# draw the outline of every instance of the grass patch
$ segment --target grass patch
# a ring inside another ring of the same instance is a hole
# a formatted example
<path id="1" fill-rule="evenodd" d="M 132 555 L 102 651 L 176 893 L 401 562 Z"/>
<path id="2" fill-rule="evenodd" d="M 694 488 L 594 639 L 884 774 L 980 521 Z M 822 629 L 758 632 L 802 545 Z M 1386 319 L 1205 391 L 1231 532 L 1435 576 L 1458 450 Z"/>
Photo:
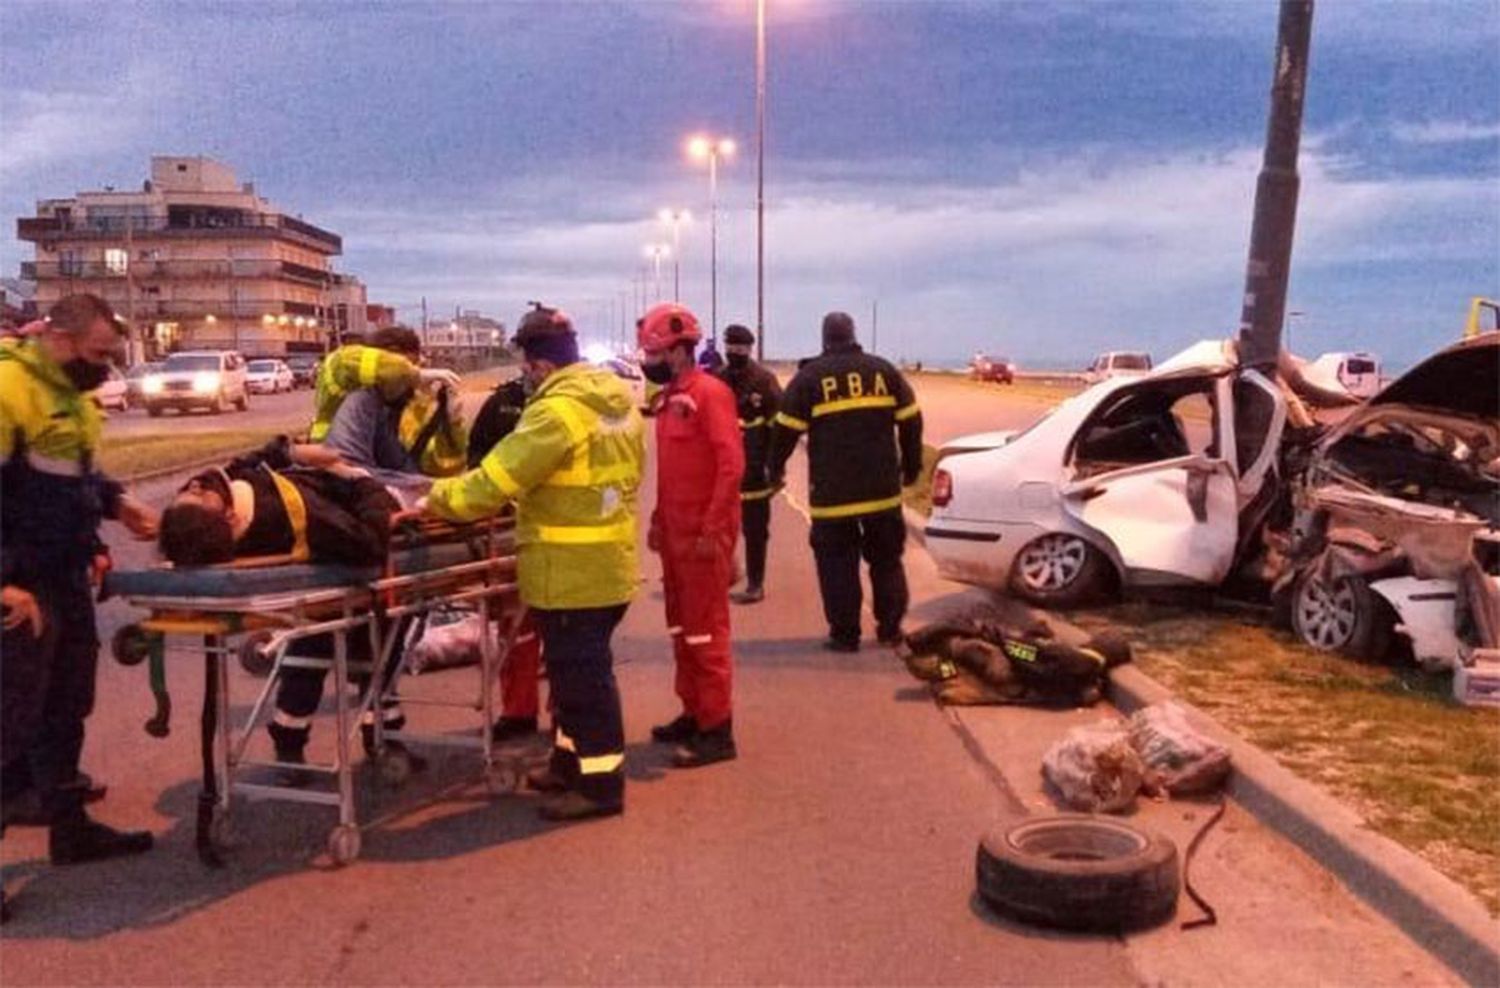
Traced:
<path id="1" fill-rule="evenodd" d="M 249 429 L 111 438 L 100 451 L 98 459 L 101 469 L 113 476 L 124 478 L 191 463 L 215 456 L 228 456 L 263 444 L 284 431 L 271 428 L 254 430 Z"/>
<path id="2" fill-rule="evenodd" d="M 922 452 L 923 464 L 921 477 L 917 483 L 903 490 L 904 503 L 924 516 L 929 516 L 932 510 L 931 497 L 932 479 L 936 464 L 938 451 L 936 447 L 924 443 Z"/>
<path id="3" fill-rule="evenodd" d="M 1308 649 L 1286 632 L 1238 618 L 1156 603 L 1132 602 L 1075 617 L 1083 628 L 1126 630 L 1136 646 L 1136 660 L 1144 671 L 1270 753 L 1297 774 L 1319 784 L 1360 811 L 1373 829 L 1405 845 L 1480 898 L 1493 914 L 1500 909 L 1500 711 L 1461 707 L 1450 698 L 1450 678 L 1407 668 L 1366 664 Z"/>

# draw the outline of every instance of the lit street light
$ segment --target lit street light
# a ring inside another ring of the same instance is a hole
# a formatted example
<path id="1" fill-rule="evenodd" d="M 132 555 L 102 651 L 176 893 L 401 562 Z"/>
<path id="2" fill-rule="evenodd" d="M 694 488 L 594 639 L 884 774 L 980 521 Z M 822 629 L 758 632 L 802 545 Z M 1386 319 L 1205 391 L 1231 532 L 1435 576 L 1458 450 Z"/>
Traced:
<path id="1" fill-rule="evenodd" d="M 657 243 L 644 246 L 644 255 L 652 260 L 654 266 L 655 288 L 654 299 L 659 302 L 662 295 L 661 272 L 661 264 L 663 257 L 672 256 L 672 249 L 670 245 Z"/>
<path id="2" fill-rule="evenodd" d="M 682 224 L 691 221 L 691 214 L 685 209 L 680 210 L 669 208 L 664 208 L 658 212 L 658 218 L 662 223 L 671 227 L 673 238 L 673 258 L 674 302 L 680 303 L 680 266 L 681 250 L 680 229 Z"/>
<path id="3" fill-rule="evenodd" d="M 736 145 L 732 139 L 721 137 L 715 138 L 703 135 L 697 135 L 689 139 L 687 147 L 689 155 L 696 160 L 707 160 L 709 167 L 710 193 L 711 286 L 710 343 L 715 343 L 717 335 L 717 174 L 719 159 L 730 157 L 735 153 Z"/>
<path id="4" fill-rule="evenodd" d="M 757 360 L 764 361 L 764 186 L 766 87 L 766 0 L 757 0 L 756 67 L 757 170 L 757 196 L 756 200 L 757 220 L 756 232 L 757 240 L 757 288 L 756 333 Z"/>

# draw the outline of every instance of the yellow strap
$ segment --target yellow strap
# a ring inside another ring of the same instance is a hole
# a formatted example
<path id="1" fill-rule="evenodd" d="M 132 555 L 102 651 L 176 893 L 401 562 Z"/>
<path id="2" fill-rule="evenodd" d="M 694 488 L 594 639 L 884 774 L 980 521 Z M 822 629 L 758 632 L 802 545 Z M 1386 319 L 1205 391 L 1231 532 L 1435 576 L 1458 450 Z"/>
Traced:
<path id="1" fill-rule="evenodd" d="M 742 491 L 740 495 L 742 501 L 765 499 L 771 497 L 776 493 L 775 488 L 767 488 L 751 491 Z"/>
<path id="2" fill-rule="evenodd" d="M 812 407 L 812 417 L 816 418 L 826 415 L 849 411 L 879 408 L 894 408 L 897 402 L 893 396 L 885 395 L 842 399 L 818 404 Z"/>
<path id="3" fill-rule="evenodd" d="M 740 420 L 739 424 L 742 429 L 751 429 L 761 427 L 765 425 L 767 420 L 763 415 L 750 420 Z"/>
<path id="4" fill-rule="evenodd" d="M 291 555 L 297 561 L 307 561 L 310 557 L 307 534 L 308 522 L 306 505 L 300 492 L 290 480 L 275 471 L 269 471 L 286 510 L 293 533 L 293 545 Z"/>
<path id="5" fill-rule="evenodd" d="M 896 413 L 894 418 L 898 421 L 902 421 L 916 416 L 920 414 L 920 407 L 914 402 L 901 408 Z"/>
<path id="6" fill-rule="evenodd" d="M 900 495 L 885 499 L 850 503 L 830 506 L 810 507 L 809 514 L 813 519 L 827 519 L 840 518 L 866 514 L 898 507 L 903 503 Z"/>
<path id="7" fill-rule="evenodd" d="M 628 517 L 622 521 L 610 524 L 586 526 L 582 525 L 574 526 L 538 525 L 537 530 L 537 537 L 540 542 L 556 544 L 598 544 L 620 542 L 633 542 L 635 535 L 635 521 L 633 517 Z"/>
<path id="8" fill-rule="evenodd" d="M 799 431 L 807 431 L 809 427 L 808 423 L 804 420 L 792 416 L 784 412 L 778 412 L 774 419 L 775 423 Z"/>
<path id="9" fill-rule="evenodd" d="M 499 457 L 487 455 L 481 460 L 480 467 L 484 475 L 507 497 L 511 497 L 520 491 L 521 486 L 499 461 Z"/>
<path id="10" fill-rule="evenodd" d="M 371 386 L 377 383 L 379 368 L 380 350 L 374 347 L 366 346 L 361 349 L 358 372 L 358 378 L 362 386 Z"/>

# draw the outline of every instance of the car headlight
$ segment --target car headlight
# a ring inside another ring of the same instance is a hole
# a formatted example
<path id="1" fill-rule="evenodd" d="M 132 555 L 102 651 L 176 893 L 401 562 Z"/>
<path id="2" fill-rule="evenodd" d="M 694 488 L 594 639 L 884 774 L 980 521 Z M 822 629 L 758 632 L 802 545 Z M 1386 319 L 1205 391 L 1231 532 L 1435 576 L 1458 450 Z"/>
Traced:
<path id="1" fill-rule="evenodd" d="M 164 382 L 161 376 L 155 375 L 148 375 L 143 380 L 141 387 L 144 394 L 160 394 L 164 389 Z"/>
<path id="2" fill-rule="evenodd" d="M 195 374 L 192 380 L 192 390 L 196 393 L 202 394 L 211 393 L 218 390 L 220 383 L 220 376 L 216 373 L 207 372 Z"/>

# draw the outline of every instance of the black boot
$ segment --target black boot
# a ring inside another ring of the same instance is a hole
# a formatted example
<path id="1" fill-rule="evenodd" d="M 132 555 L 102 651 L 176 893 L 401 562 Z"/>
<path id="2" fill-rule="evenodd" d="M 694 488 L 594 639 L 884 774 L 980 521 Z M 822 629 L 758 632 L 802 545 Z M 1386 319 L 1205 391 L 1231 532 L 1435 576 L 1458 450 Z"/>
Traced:
<path id="1" fill-rule="evenodd" d="M 732 732 L 732 722 L 727 722 L 709 731 L 699 732 L 679 745 L 673 755 L 673 766 L 680 768 L 699 767 L 735 759 L 737 751 Z"/>
<path id="2" fill-rule="evenodd" d="M 399 740 L 385 740 L 382 755 L 394 753 L 405 761 L 410 770 L 414 772 L 425 771 L 428 767 L 428 759 L 417 754 Z M 367 757 L 376 758 L 374 726 L 365 723 L 361 728 L 362 743 Z M 403 730 L 406 725 L 405 717 L 401 716 L 384 722 L 384 733 Z"/>
<path id="3" fill-rule="evenodd" d="M 491 733 L 492 741 L 496 743 L 503 743 L 527 738 L 538 733 L 538 719 L 534 717 L 516 717 L 502 716 L 493 724 Z"/>
<path id="4" fill-rule="evenodd" d="M 77 864 L 142 853 L 150 849 L 154 842 L 153 835 L 146 831 L 120 831 L 88 818 L 80 806 L 52 824 L 49 830 L 49 858 L 53 865 Z"/>
<path id="5" fill-rule="evenodd" d="M 651 734 L 654 741 L 665 743 L 685 742 L 697 733 L 697 726 L 693 717 L 688 714 L 684 713 L 669 723 L 652 727 Z"/>
<path id="6" fill-rule="evenodd" d="M 538 792 L 551 793 L 558 793 L 567 791 L 570 787 L 568 781 L 561 775 L 553 771 L 550 765 L 544 765 L 528 771 L 525 777 L 525 782 L 528 789 Z"/>
<path id="7" fill-rule="evenodd" d="M 542 819 L 557 822 L 573 821 L 599 817 L 617 815 L 623 812 L 623 802 L 602 802 L 591 798 L 575 790 L 569 790 L 548 798 L 538 811 Z"/>

